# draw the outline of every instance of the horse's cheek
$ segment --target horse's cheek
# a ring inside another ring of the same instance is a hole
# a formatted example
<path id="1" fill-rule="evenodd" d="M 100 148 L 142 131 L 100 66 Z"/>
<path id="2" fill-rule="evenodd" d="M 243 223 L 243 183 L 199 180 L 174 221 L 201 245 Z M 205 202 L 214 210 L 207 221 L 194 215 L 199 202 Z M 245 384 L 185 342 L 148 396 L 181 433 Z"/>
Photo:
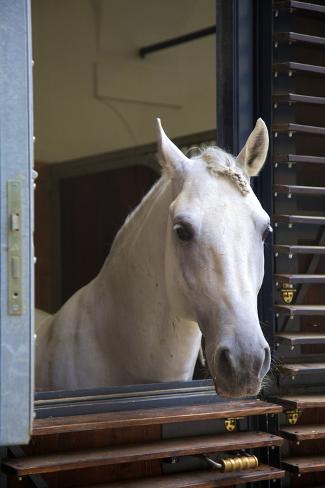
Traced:
<path id="1" fill-rule="evenodd" d="M 179 264 L 181 279 L 183 283 L 184 289 L 186 293 L 190 293 L 194 291 L 195 289 L 195 274 L 193 271 L 192 267 L 190 266 L 191 260 L 192 259 L 188 256 L 184 257 L 184 253 L 180 253 L 179 260 Z"/>

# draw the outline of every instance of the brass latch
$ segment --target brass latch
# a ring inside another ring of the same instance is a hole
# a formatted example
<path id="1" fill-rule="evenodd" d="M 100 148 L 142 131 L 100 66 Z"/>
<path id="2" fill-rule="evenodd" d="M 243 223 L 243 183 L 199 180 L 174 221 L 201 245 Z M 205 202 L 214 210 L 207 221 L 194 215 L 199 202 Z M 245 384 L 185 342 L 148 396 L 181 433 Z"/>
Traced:
<path id="1" fill-rule="evenodd" d="M 207 454 L 203 454 L 204 459 L 208 462 L 210 466 L 223 472 L 231 472 L 251 469 L 255 469 L 259 466 L 258 458 L 254 455 L 248 454 L 244 455 L 230 456 L 219 458 L 216 461 L 210 458 Z"/>
<path id="2" fill-rule="evenodd" d="M 236 417 L 232 418 L 227 418 L 225 421 L 225 427 L 227 431 L 231 432 L 235 430 L 237 426 L 237 421 L 240 420 L 244 419 L 244 417 Z"/>
<path id="3" fill-rule="evenodd" d="M 290 425 L 295 425 L 297 422 L 299 417 L 300 411 L 297 409 L 293 409 L 295 410 L 290 410 L 286 411 L 287 420 Z"/>

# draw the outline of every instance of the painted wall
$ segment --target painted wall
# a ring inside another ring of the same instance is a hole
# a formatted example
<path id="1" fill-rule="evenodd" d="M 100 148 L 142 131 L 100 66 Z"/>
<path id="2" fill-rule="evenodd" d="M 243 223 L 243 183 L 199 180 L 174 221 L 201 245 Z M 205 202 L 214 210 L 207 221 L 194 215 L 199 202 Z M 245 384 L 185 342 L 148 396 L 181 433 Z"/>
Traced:
<path id="1" fill-rule="evenodd" d="M 177 47 L 165 50 L 141 59 L 136 52 L 142 46 L 180 35 L 215 24 L 215 0 L 32 0 L 33 17 L 34 85 L 36 161 L 56 162 L 143 144 L 155 141 L 154 118 L 160 116 L 170 136 L 174 137 L 215 128 L 215 35 Z"/>

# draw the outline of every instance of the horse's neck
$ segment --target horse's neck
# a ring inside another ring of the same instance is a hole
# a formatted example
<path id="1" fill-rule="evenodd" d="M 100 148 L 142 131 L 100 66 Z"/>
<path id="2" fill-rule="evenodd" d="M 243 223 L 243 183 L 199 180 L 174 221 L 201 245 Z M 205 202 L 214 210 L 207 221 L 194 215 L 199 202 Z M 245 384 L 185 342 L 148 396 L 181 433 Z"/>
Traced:
<path id="1" fill-rule="evenodd" d="M 154 308 L 158 320 L 157 300 L 164 307 L 159 307 L 160 313 L 168 314 L 168 305 L 166 292 L 164 263 L 165 239 L 168 215 L 168 210 L 172 197 L 170 184 L 165 178 L 161 178 L 135 211 L 127 220 L 114 241 L 111 252 L 104 265 L 100 274 L 100 278 L 103 283 L 111 283 L 110 293 L 115 294 L 114 305 L 125 307 L 126 303 L 133 320 L 139 317 L 143 318 L 143 313 L 148 313 L 150 308 Z"/>
<path id="2" fill-rule="evenodd" d="M 147 372 L 151 369 L 153 373 L 152 380 L 171 380 L 180 375 L 184 379 L 191 379 L 200 342 L 200 333 L 197 325 L 174 316 L 168 300 L 165 279 L 165 245 L 169 208 L 172 198 L 171 183 L 162 177 L 122 228 L 113 245 L 112 250 L 99 276 L 102 288 L 107 286 L 110 299 L 107 306 L 107 314 L 111 316 L 110 327 L 114 327 L 115 334 L 120 338 L 119 344 L 132 341 L 132 352 L 128 346 L 130 356 L 134 353 L 143 358 L 142 363 Z"/>

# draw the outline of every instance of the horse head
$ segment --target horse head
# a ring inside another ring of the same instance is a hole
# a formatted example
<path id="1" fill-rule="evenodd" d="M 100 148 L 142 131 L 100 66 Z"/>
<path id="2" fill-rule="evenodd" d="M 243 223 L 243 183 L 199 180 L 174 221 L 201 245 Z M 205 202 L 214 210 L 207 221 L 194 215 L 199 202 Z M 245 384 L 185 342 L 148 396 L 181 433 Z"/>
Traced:
<path id="1" fill-rule="evenodd" d="M 257 394 L 261 387 L 262 381 L 270 366 L 270 350 L 261 330 L 257 309 L 257 297 L 264 277 L 264 242 L 271 229 L 269 216 L 262 208 L 250 185 L 250 177 L 257 175 L 265 161 L 269 143 L 267 129 L 262 119 L 258 120 L 243 149 L 236 158 L 217 147 L 204 150 L 192 159 L 185 156 L 165 134 L 158 119 L 159 156 L 164 171 L 172 181 L 173 200 L 170 206 L 166 239 L 165 263 L 166 281 L 170 306 L 176 317 L 197 322 L 204 337 L 206 359 L 218 393 L 224 396 L 241 396 Z"/>

